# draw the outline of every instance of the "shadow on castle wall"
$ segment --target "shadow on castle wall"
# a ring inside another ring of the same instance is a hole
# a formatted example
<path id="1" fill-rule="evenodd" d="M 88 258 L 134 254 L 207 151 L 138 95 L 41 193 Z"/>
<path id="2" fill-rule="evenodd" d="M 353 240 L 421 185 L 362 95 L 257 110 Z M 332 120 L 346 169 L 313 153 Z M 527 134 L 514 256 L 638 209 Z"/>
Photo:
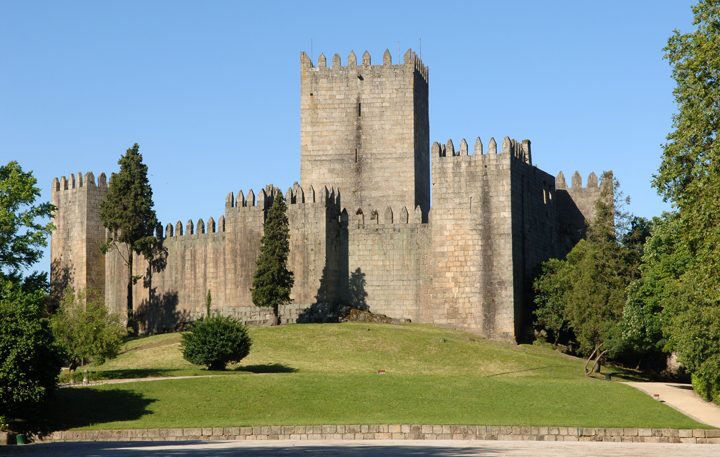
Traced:
<path id="1" fill-rule="evenodd" d="M 178 305 L 179 301 L 177 292 L 156 293 L 156 288 L 152 288 L 150 295 L 150 299 L 143 300 L 135 312 L 135 316 L 141 334 L 153 334 L 184 330 L 191 321 L 190 313 L 186 310 L 178 310 Z"/>
<path id="2" fill-rule="evenodd" d="M 366 274 L 359 268 L 352 272 L 347 280 L 334 295 L 329 289 L 327 277 L 327 265 L 323 270 L 320 281 L 320 285 L 316 298 L 316 302 L 302 312 L 298 317 L 298 323 L 335 323 L 340 321 L 344 317 L 353 309 L 368 311 L 369 307 L 366 300 L 368 295 L 366 291 Z"/>

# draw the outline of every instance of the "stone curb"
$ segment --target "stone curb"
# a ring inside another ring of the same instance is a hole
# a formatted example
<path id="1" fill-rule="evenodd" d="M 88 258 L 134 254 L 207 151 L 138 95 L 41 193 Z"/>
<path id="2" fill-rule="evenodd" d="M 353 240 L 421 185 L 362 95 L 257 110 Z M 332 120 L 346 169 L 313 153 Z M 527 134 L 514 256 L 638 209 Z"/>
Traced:
<path id="1" fill-rule="evenodd" d="M 413 424 L 367 425 L 268 426 L 226 427 L 79 431 L 58 431 L 36 439 L 40 442 L 87 441 L 179 441 L 202 440 L 406 440 L 459 440 L 562 441 L 595 441 L 618 442 L 720 444 L 720 429 L 687 429 L 540 427 L 460 425 L 425 425 Z"/>

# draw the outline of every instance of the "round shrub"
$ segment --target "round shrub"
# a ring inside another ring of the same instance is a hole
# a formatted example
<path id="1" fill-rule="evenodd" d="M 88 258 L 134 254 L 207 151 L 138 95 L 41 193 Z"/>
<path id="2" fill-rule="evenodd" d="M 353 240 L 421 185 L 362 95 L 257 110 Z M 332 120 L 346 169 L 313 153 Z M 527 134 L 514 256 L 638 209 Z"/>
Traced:
<path id="1" fill-rule="evenodd" d="M 184 333 L 182 337 L 182 349 L 184 358 L 191 363 L 198 365 L 204 365 L 211 370 L 224 370 L 227 364 L 233 362 L 238 362 L 248 355 L 252 344 L 246 328 L 241 322 L 233 318 L 224 316 L 211 316 L 193 323 L 189 332 Z"/>

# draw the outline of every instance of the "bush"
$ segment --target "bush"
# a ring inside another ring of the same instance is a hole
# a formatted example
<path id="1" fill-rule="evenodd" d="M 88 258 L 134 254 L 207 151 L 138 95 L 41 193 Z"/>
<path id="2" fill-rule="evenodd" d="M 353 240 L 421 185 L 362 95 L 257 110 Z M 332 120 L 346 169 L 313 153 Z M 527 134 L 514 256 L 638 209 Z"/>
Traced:
<path id="1" fill-rule="evenodd" d="M 71 370 L 88 362 L 102 363 L 106 360 L 116 357 L 127 333 L 126 329 L 119 316 L 110 313 L 104 303 L 86 295 L 82 292 L 76 297 L 72 290 L 68 290 L 63 299 L 57 314 L 52 317 L 51 322 L 53 332 L 57 341 L 64 349 L 66 361 Z"/>
<path id="2" fill-rule="evenodd" d="M 182 349 L 184 358 L 191 363 L 198 365 L 204 365 L 211 370 L 224 370 L 227 363 L 238 362 L 248 355 L 252 344 L 246 328 L 243 324 L 234 318 L 221 316 L 212 316 L 199 320 L 192 324 L 189 332 L 182 334 Z"/>

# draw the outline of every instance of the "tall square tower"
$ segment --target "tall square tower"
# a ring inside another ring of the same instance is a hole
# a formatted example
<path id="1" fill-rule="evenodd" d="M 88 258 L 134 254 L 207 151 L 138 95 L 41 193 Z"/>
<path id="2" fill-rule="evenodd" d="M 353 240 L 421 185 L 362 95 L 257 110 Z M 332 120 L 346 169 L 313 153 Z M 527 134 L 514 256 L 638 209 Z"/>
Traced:
<path id="1" fill-rule="evenodd" d="M 301 54 L 301 182 L 304 187 L 334 187 L 340 189 L 341 205 L 353 211 L 362 208 L 366 213 L 370 209 L 383 209 L 388 206 L 398 210 L 404 206 L 410 211 L 419 205 L 426 220 L 430 203 L 428 91 L 428 70 L 412 50 L 406 51 L 402 64 L 393 64 L 390 54 L 386 49 L 382 65 L 371 65 L 371 56 L 366 50 L 359 65 L 355 55 L 351 52 L 346 66 L 342 66 L 340 56 L 336 54 L 329 68 L 325 57 L 321 54 L 315 67 L 305 52 Z"/>

